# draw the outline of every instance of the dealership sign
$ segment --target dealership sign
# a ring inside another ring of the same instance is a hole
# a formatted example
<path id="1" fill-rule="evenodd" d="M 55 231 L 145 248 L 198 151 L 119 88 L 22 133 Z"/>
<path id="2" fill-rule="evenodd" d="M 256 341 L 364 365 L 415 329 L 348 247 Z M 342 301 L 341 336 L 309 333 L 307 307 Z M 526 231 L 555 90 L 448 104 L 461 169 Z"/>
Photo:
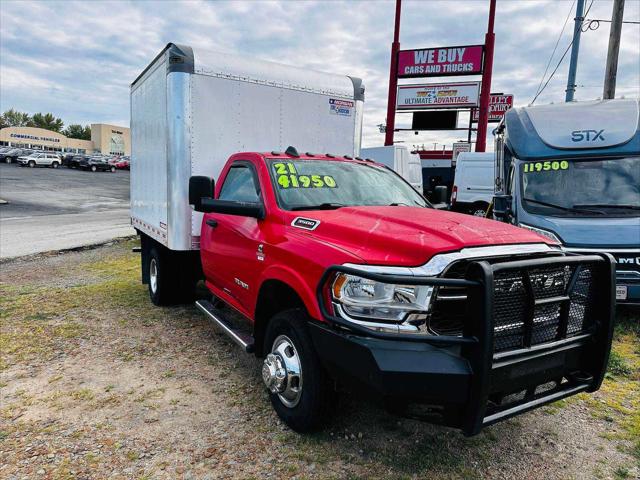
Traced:
<path id="1" fill-rule="evenodd" d="M 500 122 L 507 110 L 513 107 L 514 96 L 511 94 L 490 94 L 489 112 L 488 121 L 495 123 Z M 479 109 L 472 109 L 472 122 L 479 122 Z"/>
<path id="2" fill-rule="evenodd" d="M 445 108 L 478 107 L 480 82 L 459 82 L 457 83 L 425 84 L 423 85 L 402 85 L 398 86 L 397 102 L 396 106 L 398 110 L 440 109 Z"/>
<path id="3" fill-rule="evenodd" d="M 482 73 L 483 45 L 474 45 L 472 46 L 445 47 L 429 49 L 409 50 L 402 50 L 398 52 L 398 67 L 397 74 L 398 78 L 405 78 L 456 75 L 470 75 Z"/>

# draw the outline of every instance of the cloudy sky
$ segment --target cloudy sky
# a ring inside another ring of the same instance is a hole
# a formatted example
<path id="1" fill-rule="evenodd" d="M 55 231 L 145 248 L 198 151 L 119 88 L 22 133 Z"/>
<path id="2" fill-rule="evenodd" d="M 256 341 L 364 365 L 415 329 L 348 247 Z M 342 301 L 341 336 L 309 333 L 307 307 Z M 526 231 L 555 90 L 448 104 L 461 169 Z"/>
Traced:
<path id="1" fill-rule="evenodd" d="M 392 36 L 394 3 L 389 1 L 232 1 L 226 2 L 120 1 L 50 1 L 34 2 L 3 0 L 0 4 L 0 111 L 12 108 L 29 112 L 52 112 L 70 123 L 102 122 L 129 125 L 129 84 L 168 41 L 211 50 L 243 54 L 308 68 L 362 77 L 366 84 L 364 146 L 382 145 L 383 137 L 376 126 L 384 121 L 388 83 L 388 66 Z M 515 94 L 516 106 L 531 103 L 573 1 L 569 0 L 497 0 L 496 47 L 492 90 Z M 400 41 L 403 49 L 484 43 L 489 0 L 404 1 Z M 610 24 L 602 23 L 598 29 L 583 34 L 578 68 L 576 100 L 591 100 L 601 96 Z M 619 64 L 617 96 L 640 96 L 640 25 L 626 24 L 623 29 Z M 568 56 L 536 103 L 563 102 L 568 66 Z M 455 141 L 461 133 L 431 132 L 418 135 L 411 133 L 398 134 L 395 139 L 430 146 Z M 611 19 L 612 1 L 594 0 L 588 19 Z M 573 13 L 550 66 L 552 71 L 571 39 Z M 626 0 L 625 20 L 640 21 L 640 0 Z M 397 127 L 410 124 L 410 114 L 398 114 Z"/>

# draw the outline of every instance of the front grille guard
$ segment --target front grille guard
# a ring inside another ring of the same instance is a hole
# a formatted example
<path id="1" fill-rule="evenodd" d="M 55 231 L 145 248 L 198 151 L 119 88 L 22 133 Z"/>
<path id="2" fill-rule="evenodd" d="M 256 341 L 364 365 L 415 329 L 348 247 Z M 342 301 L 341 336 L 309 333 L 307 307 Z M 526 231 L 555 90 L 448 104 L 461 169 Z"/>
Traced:
<path id="1" fill-rule="evenodd" d="M 471 371 L 469 394 L 464 410 L 455 425 L 468 435 L 476 435 L 483 427 L 582 391 L 595 391 L 600 387 L 606 371 L 613 332 L 615 309 L 615 261 L 611 255 L 603 253 L 590 255 L 574 255 L 492 263 L 482 260 L 470 261 L 464 279 L 450 279 L 438 277 L 421 277 L 374 273 L 337 265 L 328 268 L 322 276 L 316 292 L 321 312 L 325 318 L 336 326 L 364 336 L 388 340 L 422 342 L 438 346 L 460 346 L 462 355 L 468 359 Z M 375 331 L 332 314 L 326 303 L 330 302 L 328 281 L 338 272 L 356 275 L 376 281 L 409 285 L 459 286 L 468 288 L 467 317 L 462 336 L 441 336 L 418 334 L 398 334 Z M 555 340 L 532 345 L 531 339 L 536 301 L 531 295 L 531 286 L 527 285 L 527 301 L 525 317 L 525 345 L 521 348 L 496 352 L 494 348 L 494 303 L 495 275 L 510 271 L 528 272 L 533 269 L 571 265 L 574 273 L 564 293 L 542 301 L 547 304 L 557 302 L 561 305 L 560 333 Z M 494 369 L 502 369 L 573 349 L 581 349 L 586 353 L 580 357 L 583 363 L 581 376 L 540 394 L 528 391 L 523 400 L 506 408 L 489 411 L 492 376 Z M 595 297 L 592 302 L 591 322 L 584 332 L 567 337 L 566 330 L 569 307 L 580 266 L 588 263 L 597 286 L 592 293 Z"/>

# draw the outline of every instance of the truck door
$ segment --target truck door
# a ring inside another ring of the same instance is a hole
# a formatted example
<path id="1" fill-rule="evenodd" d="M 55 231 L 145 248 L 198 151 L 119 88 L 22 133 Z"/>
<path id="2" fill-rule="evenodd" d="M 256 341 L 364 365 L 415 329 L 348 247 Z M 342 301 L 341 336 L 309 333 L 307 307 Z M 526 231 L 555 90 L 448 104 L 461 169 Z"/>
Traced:
<path id="1" fill-rule="evenodd" d="M 202 262 L 205 275 L 216 286 L 234 298 L 243 309 L 248 309 L 250 295 L 256 295 L 253 291 L 257 288 L 258 268 L 262 267 L 262 263 L 257 261 L 256 253 L 262 238 L 260 221 L 255 218 L 207 212 L 204 216 L 201 238 Z M 262 202 L 258 177 L 254 165 L 245 161 L 235 161 L 223 181 L 218 199 L 224 200 L 257 203 Z"/>

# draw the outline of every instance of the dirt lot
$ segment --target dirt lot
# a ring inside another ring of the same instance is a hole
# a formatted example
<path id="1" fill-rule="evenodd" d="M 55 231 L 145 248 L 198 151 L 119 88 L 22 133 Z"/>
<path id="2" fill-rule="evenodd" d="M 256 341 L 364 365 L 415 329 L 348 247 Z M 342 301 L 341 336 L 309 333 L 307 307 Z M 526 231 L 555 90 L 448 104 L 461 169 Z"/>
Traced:
<path id="1" fill-rule="evenodd" d="M 593 396 L 581 395 L 499 424 L 470 439 L 453 430 L 395 417 L 359 399 L 343 397 L 335 409 L 336 417 L 323 432 L 308 436 L 296 435 L 280 424 L 261 385 L 259 362 L 245 354 L 210 326 L 194 307 L 156 308 L 149 303 L 145 286 L 139 283 L 138 259 L 130 240 L 92 250 L 20 259 L 0 264 L 0 351 L 0 478 L 454 478 L 639 478 L 640 472 L 640 329 L 637 311 L 620 312 L 610 373 L 601 391 Z"/>

